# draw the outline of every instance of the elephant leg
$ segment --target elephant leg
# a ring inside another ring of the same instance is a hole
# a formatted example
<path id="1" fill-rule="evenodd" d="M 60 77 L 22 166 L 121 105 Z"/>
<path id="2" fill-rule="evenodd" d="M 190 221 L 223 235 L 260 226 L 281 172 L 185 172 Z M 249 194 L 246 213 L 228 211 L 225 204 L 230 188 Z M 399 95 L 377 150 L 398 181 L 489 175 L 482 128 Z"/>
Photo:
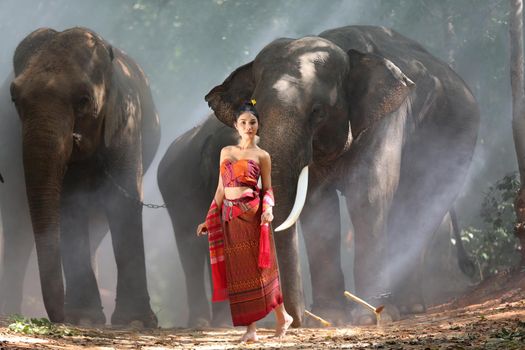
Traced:
<path id="1" fill-rule="evenodd" d="M 65 303 L 65 312 L 66 322 L 79 324 L 88 321 L 97 324 L 105 324 L 106 320 L 103 311 L 97 283 L 91 262 L 89 230 L 88 212 L 78 196 L 75 198 L 64 196 L 61 207 L 61 251 L 66 284 Z"/>
<path id="2" fill-rule="evenodd" d="M 425 311 L 425 300 L 422 293 L 422 267 L 423 261 L 421 257 L 424 251 L 433 248 L 428 246 L 433 232 L 435 232 L 447 210 L 446 205 L 440 204 L 432 200 L 439 194 L 419 188 L 413 182 L 409 185 L 402 182 L 399 189 L 399 196 L 395 199 L 389 219 L 389 227 L 391 244 L 389 254 L 389 268 L 392 281 L 392 290 L 395 302 L 402 313 L 420 313 Z M 447 202 L 451 204 L 453 199 L 449 198 Z"/>
<path id="3" fill-rule="evenodd" d="M 3 193 L 2 210 L 3 247 L 2 262 L 1 267 L 2 273 L 0 281 L 0 314 L 17 314 L 21 313 L 21 307 L 23 296 L 23 289 L 24 279 L 32 250 L 34 246 L 33 232 L 26 202 L 26 195 L 24 190 L 17 193 Z"/>
<path id="4" fill-rule="evenodd" d="M 380 299 L 382 295 L 386 295 L 390 293 L 390 281 L 385 266 L 387 258 L 387 247 L 388 245 L 386 227 L 386 219 L 389 208 L 389 202 L 388 198 L 384 198 L 373 201 L 365 205 L 360 205 L 351 200 L 347 194 L 346 198 L 354 230 L 354 273 L 355 291 L 356 295 L 365 300 L 371 301 L 374 299 Z M 353 315 L 354 323 L 366 324 L 375 322 L 375 317 L 367 310 L 360 308 Z M 398 310 L 389 304 L 388 307 L 383 313 L 385 319 L 391 318 L 393 320 L 398 319 Z M 384 304 L 388 304 L 387 300 L 377 300 L 377 303 Z"/>
<path id="5" fill-rule="evenodd" d="M 98 210 L 101 208 L 97 208 L 90 211 L 89 216 L 89 237 L 90 247 L 91 263 L 93 267 L 96 277 L 98 277 L 99 268 L 97 262 L 97 251 L 103 240 L 109 230 L 107 219 L 103 210 Z"/>
<path id="6" fill-rule="evenodd" d="M 307 251 L 311 277 L 313 302 L 312 311 L 325 317 L 337 323 L 342 323 L 346 321 L 345 302 L 343 294 L 344 290 L 344 278 L 341 266 L 341 233 L 339 200 L 335 188 L 330 187 L 315 191 L 310 197 L 302 211 L 301 220 L 301 226 Z"/>
<path id="7" fill-rule="evenodd" d="M 224 301 L 222 302 L 216 302 L 212 303 L 212 317 L 211 326 L 224 328 L 227 327 L 231 327 L 232 323 L 230 307 L 228 301 Z M 211 271 L 209 277 L 211 282 Z M 207 266 L 210 266 L 209 261 Z"/>
<path id="8" fill-rule="evenodd" d="M 455 126 L 434 124 L 429 126 L 427 130 L 420 130 L 420 137 L 407 146 L 402 165 L 399 187 L 394 198 L 388 222 L 389 234 L 391 239 L 389 264 L 390 274 L 392 278 L 394 298 L 401 310 L 410 313 L 425 312 L 425 301 L 421 287 L 423 285 L 420 260 L 421 252 L 432 247 L 426 248 L 432 235 L 436 230 L 458 194 L 465 179 L 476 137 L 470 138 L 461 134 L 464 130 Z"/>
<path id="9" fill-rule="evenodd" d="M 141 322 L 144 327 L 157 327 L 157 319 L 150 306 L 150 300 L 147 287 L 142 219 L 142 205 L 131 198 L 125 197 L 114 188 L 109 191 L 110 195 L 105 198 L 106 214 L 108 219 L 118 274 L 117 281 L 115 310 L 111 318 L 111 323 L 125 325 L 135 321 Z"/>
<path id="10" fill-rule="evenodd" d="M 279 267 L 280 281 L 284 304 L 286 310 L 294 319 L 291 326 L 295 328 L 302 326 L 303 322 L 303 315 L 305 310 L 300 261 L 299 256 L 299 246 L 297 229 L 295 225 L 280 232 L 276 232 L 274 237 L 276 252 Z M 286 211 L 277 211 L 276 209 L 274 222 L 284 222 L 285 216 L 281 214 Z"/>
<path id="11" fill-rule="evenodd" d="M 187 326 L 191 327 L 209 325 L 211 318 L 208 300 L 205 293 L 204 276 L 205 261 L 208 257 L 207 248 L 207 240 L 204 238 L 198 238 L 194 233 L 199 219 L 193 217 L 196 215 L 181 207 L 169 207 L 168 210 L 172 223 L 179 254 L 185 277 L 189 314 Z"/>

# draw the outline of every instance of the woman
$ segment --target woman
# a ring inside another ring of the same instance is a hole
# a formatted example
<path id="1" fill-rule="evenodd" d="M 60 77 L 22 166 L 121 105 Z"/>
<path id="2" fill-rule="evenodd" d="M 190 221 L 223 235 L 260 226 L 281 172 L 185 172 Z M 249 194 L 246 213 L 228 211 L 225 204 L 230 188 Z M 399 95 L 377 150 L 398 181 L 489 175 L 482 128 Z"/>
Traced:
<path id="1" fill-rule="evenodd" d="M 269 225 L 273 219 L 272 208 L 273 204 L 273 193 L 271 187 L 271 160 L 269 154 L 257 146 L 256 141 L 259 122 L 254 100 L 243 104 L 237 113 L 234 125 L 240 136 L 238 145 L 223 147 L 220 156 L 220 173 L 216 193 L 205 222 L 199 225 L 197 229 L 198 236 L 208 233 L 210 252 L 213 287 L 212 301 L 220 301 L 229 299 L 232 318 L 234 326 L 247 326 L 246 332 L 240 341 L 257 341 L 256 328 L 256 321 L 263 318 L 274 309 L 276 320 L 275 337 L 283 337 L 293 319 L 285 310 L 279 284 L 279 277 L 275 251 Z M 260 175 L 262 184 L 262 196 L 259 192 L 258 181 Z"/>

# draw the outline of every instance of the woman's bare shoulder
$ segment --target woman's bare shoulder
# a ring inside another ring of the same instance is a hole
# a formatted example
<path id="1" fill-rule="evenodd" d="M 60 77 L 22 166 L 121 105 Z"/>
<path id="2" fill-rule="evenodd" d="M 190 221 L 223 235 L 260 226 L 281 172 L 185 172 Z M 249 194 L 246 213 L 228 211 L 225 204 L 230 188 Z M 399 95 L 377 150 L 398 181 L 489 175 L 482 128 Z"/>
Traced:
<path id="1" fill-rule="evenodd" d="M 221 154 L 230 154 L 232 152 L 233 146 L 229 145 L 224 147 L 221 149 Z"/>
<path id="2" fill-rule="evenodd" d="M 259 148 L 258 152 L 258 156 L 261 162 L 271 162 L 270 154 L 265 150 L 260 148 Z"/>
<path id="3" fill-rule="evenodd" d="M 231 150 L 232 146 L 226 146 L 222 148 L 220 152 L 220 160 L 221 162 L 225 159 L 230 157 L 231 155 Z"/>

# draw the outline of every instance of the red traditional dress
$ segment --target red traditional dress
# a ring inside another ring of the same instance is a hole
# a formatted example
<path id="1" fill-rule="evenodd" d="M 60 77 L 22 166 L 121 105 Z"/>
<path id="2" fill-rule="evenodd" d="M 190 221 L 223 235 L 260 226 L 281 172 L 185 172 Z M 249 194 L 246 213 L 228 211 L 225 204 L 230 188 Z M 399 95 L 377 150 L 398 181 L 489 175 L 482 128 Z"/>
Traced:
<path id="1" fill-rule="evenodd" d="M 255 161 L 246 159 L 232 161 L 227 159 L 222 162 L 220 169 L 223 185 L 227 187 L 249 187 L 254 190 L 235 200 L 224 199 L 221 212 L 213 200 L 206 221 L 210 246 L 210 252 L 213 288 L 212 301 L 220 301 L 229 299 L 232 317 L 234 326 L 246 326 L 263 318 L 277 306 L 283 302 L 279 284 L 279 276 L 274 245 L 269 224 L 261 225 L 261 215 L 264 207 L 273 206 L 273 195 L 271 189 L 265 193 L 262 201 L 257 184 L 260 173 L 260 167 Z"/>

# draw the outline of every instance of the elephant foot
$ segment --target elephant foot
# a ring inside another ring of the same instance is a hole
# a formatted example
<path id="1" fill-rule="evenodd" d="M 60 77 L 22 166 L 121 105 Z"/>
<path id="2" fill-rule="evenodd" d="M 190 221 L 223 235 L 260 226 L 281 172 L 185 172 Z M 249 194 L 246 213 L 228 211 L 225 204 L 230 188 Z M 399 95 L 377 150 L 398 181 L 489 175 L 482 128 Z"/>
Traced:
<path id="1" fill-rule="evenodd" d="M 149 311 L 140 313 L 138 312 L 132 312 L 116 308 L 116 309 L 111 318 L 111 324 L 117 326 L 128 326 L 134 328 L 158 328 L 158 321 L 156 316 L 151 309 Z"/>
<path id="2" fill-rule="evenodd" d="M 232 324 L 231 313 L 228 305 L 228 309 L 214 309 L 213 311 L 213 315 L 211 321 L 211 326 L 213 327 L 226 328 L 232 328 L 233 326 Z"/>
<path id="3" fill-rule="evenodd" d="M 206 328 L 210 327 L 210 321 L 206 319 L 202 318 L 198 318 L 195 323 L 195 326 L 198 328 Z"/>
<path id="4" fill-rule="evenodd" d="M 359 325 L 365 326 L 374 325 L 377 323 L 376 318 L 374 315 L 365 314 L 367 315 L 360 315 L 357 320 L 356 324 Z"/>
<path id="5" fill-rule="evenodd" d="M 424 304 L 420 303 L 416 303 L 412 304 L 404 305 L 399 306 L 399 310 L 401 314 L 407 315 L 414 314 L 421 314 L 426 312 L 426 307 Z"/>
<path id="6" fill-rule="evenodd" d="M 376 314 L 370 310 L 363 307 L 356 307 L 351 313 L 354 326 L 355 325 L 367 326 L 368 325 L 381 325 L 388 324 L 400 320 L 400 313 L 397 307 L 391 304 L 386 304 L 383 310 L 378 314 Z"/>
<path id="7" fill-rule="evenodd" d="M 426 312 L 426 305 L 423 298 L 421 297 L 420 293 L 416 293 L 412 294 L 406 291 L 401 291 L 396 295 L 401 295 L 404 297 L 395 298 L 395 303 L 398 307 L 400 312 L 402 315 L 421 314 Z"/>
<path id="8" fill-rule="evenodd" d="M 405 288 L 399 289 L 394 293 L 393 302 L 398 306 L 399 310 L 402 315 L 421 314 L 426 312 L 426 305 L 424 297 L 422 292 L 420 288 L 408 288 L 406 285 Z M 416 285 L 416 281 L 412 283 L 407 285 L 410 286 Z"/>
<path id="9" fill-rule="evenodd" d="M 93 326 L 93 323 L 91 319 L 85 318 L 81 318 L 78 322 L 78 324 L 77 325 L 84 328 L 89 328 Z"/>
<path id="10" fill-rule="evenodd" d="M 292 328 L 298 328 L 302 326 L 302 323 L 304 323 L 304 319 L 303 319 L 299 316 L 292 316 L 294 320 L 291 325 Z"/>
<path id="11" fill-rule="evenodd" d="M 209 327 L 211 322 L 209 317 L 201 316 L 196 316 L 198 317 L 192 316 L 190 315 L 186 326 L 189 328 L 202 328 Z"/>
<path id="12" fill-rule="evenodd" d="M 102 311 L 102 308 L 95 310 L 91 309 L 71 308 L 65 308 L 65 323 L 77 325 L 83 327 L 89 327 L 96 326 L 105 325 L 106 321 L 106 317 Z"/>
<path id="13" fill-rule="evenodd" d="M 144 322 L 139 320 L 134 320 L 130 322 L 128 326 L 130 328 L 139 330 L 144 329 L 146 328 Z M 149 328 L 151 328 L 150 326 Z"/>

